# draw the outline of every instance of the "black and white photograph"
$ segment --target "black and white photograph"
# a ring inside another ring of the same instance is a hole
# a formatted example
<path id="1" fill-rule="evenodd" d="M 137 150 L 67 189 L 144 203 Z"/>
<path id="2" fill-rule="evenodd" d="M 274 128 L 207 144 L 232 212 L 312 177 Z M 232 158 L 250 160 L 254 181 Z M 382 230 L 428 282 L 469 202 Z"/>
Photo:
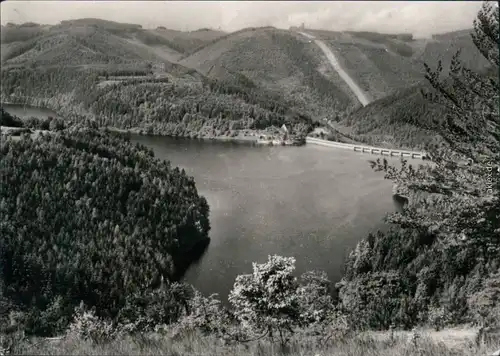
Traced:
<path id="1" fill-rule="evenodd" d="M 38 1 L 8 0 L 1 2 L 0 137 L 0 355 L 318 356 L 500 356 L 500 219 L 499 16 L 498 1 Z"/>

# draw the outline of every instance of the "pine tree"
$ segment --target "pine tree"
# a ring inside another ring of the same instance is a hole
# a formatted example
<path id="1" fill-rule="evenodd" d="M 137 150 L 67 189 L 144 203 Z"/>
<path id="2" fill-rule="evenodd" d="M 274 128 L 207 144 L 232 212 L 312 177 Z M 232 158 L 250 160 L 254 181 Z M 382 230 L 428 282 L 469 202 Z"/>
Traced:
<path id="1" fill-rule="evenodd" d="M 479 51 L 488 61 L 490 66 L 486 71 L 479 73 L 472 71 L 460 63 L 460 52 L 455 55 L 451 63 L 448 77 L 441 78 L 443 67 L 439 62 L 435 72 L 426 64 L 426 78 L 432 87 L 432 91 L 424 93 L 427 99 L 444 105 L 447 109 L 445 117 L 437 118 L 434 125 L 441 139 L 439 144 L 428 145 L 427 150 L 432 162 L 415 167 L 403 160 L 401 167 L 390 166 L 386 159 L 371 163 L 372 167 L 385 173 L 385 178 L 395 182 L 398 193 L 408 198 L 408 203 L 399 211 L 388 215 L 387 221 L 395 227 L 387 233 L 378 235 L 369 252 L 368 267 L 374 270 L 398 270 L 406 273 L 405 279 L 422 315 L 426 313 L 431 316 L 431 305 L 448 310 L 455 310 L 447 322 L 456 323 L 470 320 L 470 307 L 461 293 L 452 294 L 452 298 L 447 297 L 448 291 L 486 289 L 486 280 L 500 271 L 500 156 L 499 83 L 498 79 L 499 61 L 499 10 L 486 1 L 474 22 L 472 38 Z M 346 275 L 344 284 L 354 283 L 363 276 L 351 269 Z M 348 266 L 358 257 L 355 252 L 350 258 Z M 424 274 L 418 273 L 428 267 L 430 273 Z M 478 280 L 477 270 L 482 271 Z"/>
<path id="2" fill-rule="evenodd" d="M 498 80 L 499 52 L 498 8 L 485 2 L 474 23 L 473 41 L 481 53 L 490 63 L 491 67 L 486 73 L 475 73 L 461 64 L 458 51 L 451 63 L 449 78 L 441 79 L 442 66 L 439 62 L 436 72 L 426 65 L 426 78 L 435 90 L 426 94 L 427 98 L 445 105 L 448 109 L 446 118 L 438 123 L 439 135 L 444 139 L 442 144 L 426 148 L 433 163 L 417 168 L 405 163 L 399 170 L 385 161 L 376 163 L 376 169 L 384 171 L 387 179 L 393 180 L 400 190 L 409 197 L 410 203 L 403 211 L 390 215 L 389 221 L 404 227 L 409 227 L 435 235 L 447 244 L 473 244 L 481 248 L 484 253 L 492 257 L 500 252 L 499 206 L 500 166 L 500 124 L 498 106 L 499 84 Z"/>

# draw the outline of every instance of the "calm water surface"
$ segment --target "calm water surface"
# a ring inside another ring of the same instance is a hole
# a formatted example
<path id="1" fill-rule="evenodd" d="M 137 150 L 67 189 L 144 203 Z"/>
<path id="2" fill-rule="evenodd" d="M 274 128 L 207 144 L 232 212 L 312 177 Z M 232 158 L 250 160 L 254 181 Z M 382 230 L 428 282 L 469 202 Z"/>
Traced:
<path id="1" fill-rule="evenodd" d="M 385 213 L 397 209 L 392 197 L 392 182 L 383 179 L 383 174 L 372 172 L 367 160 L 377 157 L 344 150 L 311 145 L 303 147 L 255 147 L 239 144 L 140 136 L 133 136 L 133 141 L 141 143 L 153 149 L 157 157 L 170 160 L 174 166 L 184 168 L 188 174 L 194 176 L 199 193 L 206 197 L 210 206 L 211 242 L 204 256 L 188 270 L 184 279 L 205 294 L 218 293 L 222 300 L 226 299 L 237 275 L 252 272 L 252 262 L 265 262 L 269 253 L 296 257 L 297 274 L 314 269 L 325 270 L 334 282 L 341 277 L 344 259 L 350 250 L 371 231 L 385 227 L 381 220 Z M 56 116 L 51 110 L 15 105 L 3 105 L 9 113 L 22 117 L 35 116 L 39 117 Z"/>
<path id="2" fill-rule="evenodd" d="M 386 212 L 394 211 L 396 207 L 392 197 L 392 182 L 383 179 L 383 174 L 372 171 L 367 161 L 375 156 L 311 145 L 303 147 L 252 147 L 239 144 L 139 136 L 133 136 L 133 140 L 153 149 L 157 157 L 170 160 L 174 166 L 184 168 L 188 174 L 194 176 L 199 193 L 205 196 L 210 206 L 211 242 L 203 258 L 188 270 L 185 279 L 205 294 L 218 293 L 225 300 L 238 274 L 251 273 L 253 262 L 265 262 L 269 253 L 295 257 L 298 274 L 313 269 L 324 269 L 334 281 L 340 279 L 345 255 L 370 231 L 385 227 L 381 221 Z"/>
<path id="3" fill-rule="evenodd" d="M 38 107 L 26 106 L 15 104 L 5 104 L 3 103 L 1 104 L 5 111 L 6 111 L 13 115 L 23 118 L 35 117 L 42 118 L 48 118 L 49 116 L 54 117 L 58 117 L 57 113 L 49 109 Z"/>

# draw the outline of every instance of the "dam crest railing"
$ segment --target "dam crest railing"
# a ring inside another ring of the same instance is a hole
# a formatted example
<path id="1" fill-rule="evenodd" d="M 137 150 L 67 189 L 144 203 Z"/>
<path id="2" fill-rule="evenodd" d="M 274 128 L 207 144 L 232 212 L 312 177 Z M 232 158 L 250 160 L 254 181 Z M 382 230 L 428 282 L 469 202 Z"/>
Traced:
<path id="1" fill-rule="evenodd" d="M 418 159 L 429 159 L 428 155 L 424 152 L 411 151 L 398 149 L 393 149 L 376 147 L 366 146 L 355 144 L 351 144 L 343 143 L 332 141 L 325 140 L 312 137 L 306 137 L 306 144 L 314 144 L 329 147 L 345 149 L 352 150 L 356 152 L 369 153 L 390 156 L 397 156 Z"/>

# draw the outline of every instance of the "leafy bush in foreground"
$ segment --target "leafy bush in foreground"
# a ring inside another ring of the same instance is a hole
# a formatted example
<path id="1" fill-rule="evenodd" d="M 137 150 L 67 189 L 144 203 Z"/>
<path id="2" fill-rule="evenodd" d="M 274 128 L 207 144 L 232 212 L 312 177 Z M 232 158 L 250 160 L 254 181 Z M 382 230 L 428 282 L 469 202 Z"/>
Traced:
<path id="1" fill-rule="evenodd" d="M 235 317 L 244 331 L 252 335 L 260 335 L 259 338 L 267 336 L 271 339 L 278 338 L 282 345 L 286 344 L 296 328 L 314 324 L 324 322 L 333 311 L 333 304 L 326 287 L 329 283 L 325 274 L 312 272 L 307 273 L 302 276 L 302 285 L 292 274 L 295 268 L 295 259 L 291 257 L 269 256 L 267 263 L 261 264 L 253 263 L 253 274 L 237 276 L 234 287 L 229 296 L 229 300 L 233 307 Z"/>

